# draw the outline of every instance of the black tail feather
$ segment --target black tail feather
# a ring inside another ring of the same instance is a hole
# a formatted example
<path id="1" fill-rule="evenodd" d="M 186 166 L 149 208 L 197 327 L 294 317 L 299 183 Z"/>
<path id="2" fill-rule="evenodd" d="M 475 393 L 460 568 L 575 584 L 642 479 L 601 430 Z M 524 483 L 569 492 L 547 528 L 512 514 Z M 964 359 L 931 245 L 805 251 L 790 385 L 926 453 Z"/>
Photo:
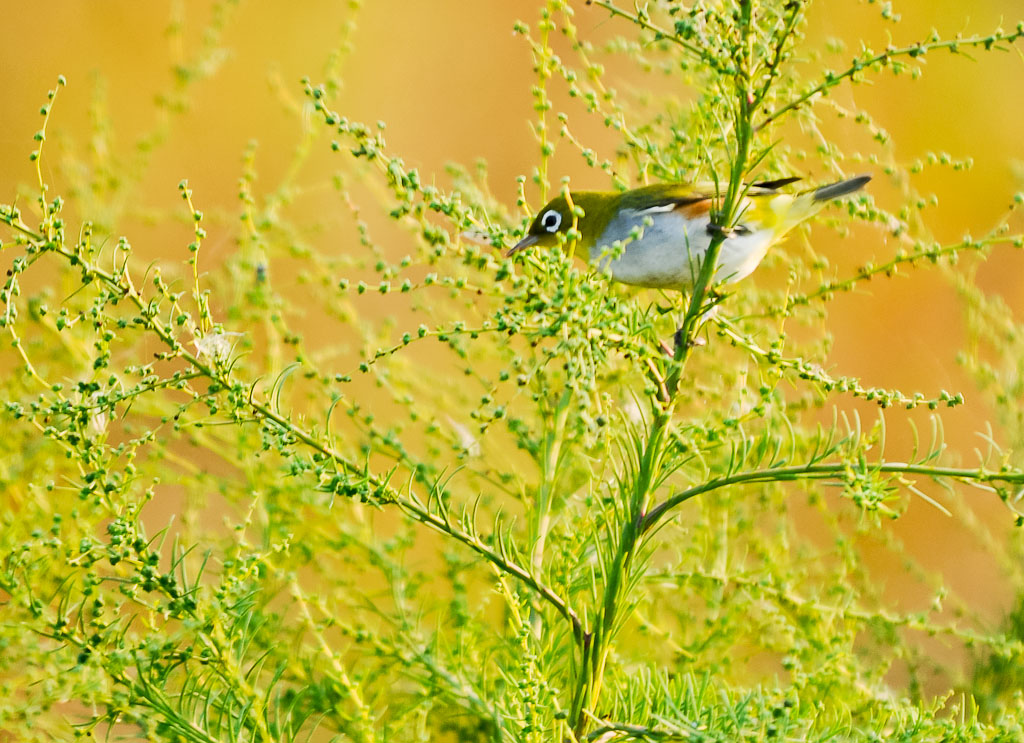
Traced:
<path id="1" fill-rule="evenodd" d="M 858 191 L 867 183 L 871 180 L 871 175 L 861 175 L 818 188 L 812 192 L 814 201 L 829 201 L 849 194 Z"/>
<path id="2" fill-rule="evenodd" d="M 771 190 L 776 190 L 801 180 L 801 177 L 786 177 L 778 179 L 753 183 L 752 186 Z"/>

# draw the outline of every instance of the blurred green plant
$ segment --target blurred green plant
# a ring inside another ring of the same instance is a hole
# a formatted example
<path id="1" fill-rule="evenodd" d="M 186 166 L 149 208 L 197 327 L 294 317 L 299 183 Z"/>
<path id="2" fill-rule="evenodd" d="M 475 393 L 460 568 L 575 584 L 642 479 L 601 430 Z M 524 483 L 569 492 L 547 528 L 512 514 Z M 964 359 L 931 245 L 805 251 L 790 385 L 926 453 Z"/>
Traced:
<path id="1" fill-rule="evenodd" d="M 16 370 L 4 380 L 3 529 L 0 538 L 0 729 L 19 741 L 115 736 L 159 741 L 424 740 L 1018 740 L 1022 734 L 1019 614 L 1000 632 L 914 561 L 886 525 L 915 495 L 951 512 L 1019 578 L 1020 539 L 991 536 L 961 495 L 965 486 L 981 487 L 1015 511 L 1024 478 L 1019 449 L 1020 343 L 1011 310 L 978 290 L 970 268 L 996 248 L 1021 245 L 1018 203 L 990 234 L 943 245 L 932 238 L 904 166 L 867 111 L 845 111 L 826 94 L 884 73 L 919 75 L 925 54 L 1003 51 L 1024 36 L 1024 22 L 1011 31 L 858 51 L 841 71 L 801 77 L 793 58 L 826 58 L 804 34 L 809 1 L 616 4 L 547 0 L 535 25 L 515 25 L 534 53 L 537 160 L 513 214 L 489 194 L 484 166 L 424 177 L 388 150 L 382 131 L 333 112 L 348 40 L 331 56 L 321 84 L 305 82 L 306 106 L 323 124 L 306 131 L 286 180 L 271 190 L 256 179 L 256 145 L 245 152 L 236 221 L 210 226 L 187 182 L 179 186 L 192 236 L 186 264 L 139 262 L 117 226 L 130 215 L 138 178 L 92 180 L 119 163 L 51 162 L 71 183 L 70 198 L 52 194 L 40 166 L 57 89 L 50 92 L 32 156 L 38 184 L 0 211 L 8 272 L 0 320 Z M 555 249 L 509 258 L 465 235 L 482 233 L 495 248 L 511 244 L 526 226 L 529 193 L 547 199 L 554 152 L 573 148 L 616 188 L 656 179 L 711 179 L 724 184 L 716 224 L 735 223 L 742 182 L 796 173 L 812 161 L 838 176 L 849 164 L 877 166 L 909 204 L 893 214 L 862 194 L 841 217 L 863 241 L 887 235 L 898 245 L 886 262 L 835 276 L 820 259 L 792 256 L 785 290 L 711 287 L 711 261 L 688 297 L 626 290 Z M 870 279 L 915 270 L 940 270 L 958 289 L 975 335 L 963 361 L 1005 414 L 985 436 L 990 448 L 968 467 L 943 444 L 941 409 L 964 403 L 961 393 L 902 393 L 826 372 L 828 301 Z M 327 136 L 341 163 L 331 183 L 344 217 L 313 227 L 291 214 L 304 163 L 328 155 Z M 134 174 L 182 107 L 190 82 L 208 73 L 232 3 L 220 4 L 194 60 L 180 66 L 157 132 L 138 141 Z M 859 548 L 875 539 L 935 597 L 925 610 L 891 605 Z M 900 410 L 931 409 L 931 439 L 893 459 L 885 454 L 886 417 L 865 424 L 850 398 L 872 401 L 910 427 Z M 693 100 L 614 92 L 609 70 L 651 80 L 664 74 Z M 871 154 L 853 157 L 824 136 L 832 117 L 853 118 L 865 131 Z M 223 266 L 199 266 L 208 228 L 234 235 L 239 250 Z M 576 133 L 575 122 L 589 117 L 616 133 L 619 147 L 603 155 Z M 608 19 L 618 35 L 598 43 L 580 34 L 575 12 Z M 933 647 L 935 638 L 976 655 L 972 680 Z M 777 143 L 787 125 L 817 144 L 814 151 Z M 376 237 L 364 210 L 383 210 L 394 228 Z M 924 492 L 932 482 L 950 493 L 941 502 Z M 936 154 L 932 164 L 967 166 Z"/>

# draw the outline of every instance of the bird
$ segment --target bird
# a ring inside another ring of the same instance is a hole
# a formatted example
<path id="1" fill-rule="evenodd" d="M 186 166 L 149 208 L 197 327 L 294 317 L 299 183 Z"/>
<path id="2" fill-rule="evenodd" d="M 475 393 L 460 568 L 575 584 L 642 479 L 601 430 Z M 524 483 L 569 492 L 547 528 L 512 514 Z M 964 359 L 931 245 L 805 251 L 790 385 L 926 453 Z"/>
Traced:
<path id="1" fill-rule="evenodd" d="M 524 237 L 505 254 L 510 257 L 531 246 L 553 246 L 564 242 L 571 228 L 576 228 L 575 254 L 610 273 L 612 279 L 631 286 L 687 291 L 692 289 L 715 233 L 722 229 L 712 222 L 712 208 L 719 204 L 728 185 L 671 183 L 659 183 L 620 192 L 582 191 L 556 196 L 537 213 Z M 774 243 L 833 200 L 857 192 L 871 180 L 870 175 L 860 175 L 794 194 L 781 190 L 802 179 L 792 177 L 754 183 L 741 189 L 737 223 L 724 233 L 712 282 L 734 283 L 751 275 Z"/>

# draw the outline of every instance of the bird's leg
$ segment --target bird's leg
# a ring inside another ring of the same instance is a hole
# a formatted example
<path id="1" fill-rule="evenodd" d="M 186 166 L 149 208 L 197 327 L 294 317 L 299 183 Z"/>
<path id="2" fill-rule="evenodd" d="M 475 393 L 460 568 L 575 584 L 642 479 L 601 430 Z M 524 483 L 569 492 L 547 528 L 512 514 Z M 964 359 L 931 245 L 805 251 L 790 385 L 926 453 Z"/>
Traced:
<path id="1" fill-rule="evenodd" d="M 673 335 L 673 344 L 671 347 L 666 340 L 659 340 L 659 346 L 662 351 L 667 357 L 672 358 L 676 357 L 676 351 L 681 348 L 685 341 L 684 335 L 685 319 L 685 308 L 682 317 L 678 318 L 677 328 Z M 686 293 L 681 295 L 684 299 L 683 306 L 687 307 L 689 303 Z"/>
<path id="2" fill-rule="evenodd" d="M 735 236 L 739 233 L 746 233 L 750 231 L 743 225 L 738 225 L 732 228 L 727 229 L 720 225 L 709 223 L 706 228 L 707 234 L 713 238 L 716 234 L 721 234 L 723 242 L 726 240 Z"/>
<path id="3" fill-rule="evenodd" d="M 661 340 L 660 346 L 664 353 L 673 358 L 675 354 L 675 349 L 681 347 L 686 342 L 683 333 L 684 328 L 680 326 L 673 335 L 673 347 L 670 347 L 667 342 Z M 694 337 L 690 344 L 693 347 L 706 345 L 706 340 L 702 337 Z"/>
<path id="4" fill-rule="evenodd" d="M 674 348 L 670 348 L 664 340 L 660 342 L 661 349 L 669 356 L 675 356 L 674 351 L 688 342 L 691 347 L 703 346 L 707 343 L 706 339 L 696 335 L 696 330 L 706 322 L 713 319 L 718 314 L 720 302 L 725 298 L 713 287 L 707 291 L 708 307 L 702 311 L 698 319 L 699 323 L 695 329 L 693 338 L 689 341 L 684 337 L 685 319 L 685 313 L 673 336 L 673 344 Z"/>
<path id="5" fill-rule="evenodd" d="M 686 343 L 684 336 L 684 327 L 681 323 L 673 335 L 673 345 L 671 346 L 664 340 L 659 341 L 659 346 L 666 356 L 671 357 L 675 357 L 675 351 Z M 693 347 L 706 345 L 706 339 L 695 336 L 688 344 Z"/>

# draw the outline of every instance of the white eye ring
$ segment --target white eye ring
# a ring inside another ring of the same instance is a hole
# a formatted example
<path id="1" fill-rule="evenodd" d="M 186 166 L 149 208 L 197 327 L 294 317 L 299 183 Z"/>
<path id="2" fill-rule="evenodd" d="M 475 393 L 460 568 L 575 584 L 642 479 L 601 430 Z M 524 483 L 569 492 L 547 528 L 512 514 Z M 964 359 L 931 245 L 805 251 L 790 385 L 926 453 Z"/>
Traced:
<path id="1" fill-rule="evenodd" d="M 562 218 L 561 214 L 555 210 L 548 210 L 541 218 L 540 224 L 544 229 L 550 233 L 555 233 L 561 224 Z"/>

